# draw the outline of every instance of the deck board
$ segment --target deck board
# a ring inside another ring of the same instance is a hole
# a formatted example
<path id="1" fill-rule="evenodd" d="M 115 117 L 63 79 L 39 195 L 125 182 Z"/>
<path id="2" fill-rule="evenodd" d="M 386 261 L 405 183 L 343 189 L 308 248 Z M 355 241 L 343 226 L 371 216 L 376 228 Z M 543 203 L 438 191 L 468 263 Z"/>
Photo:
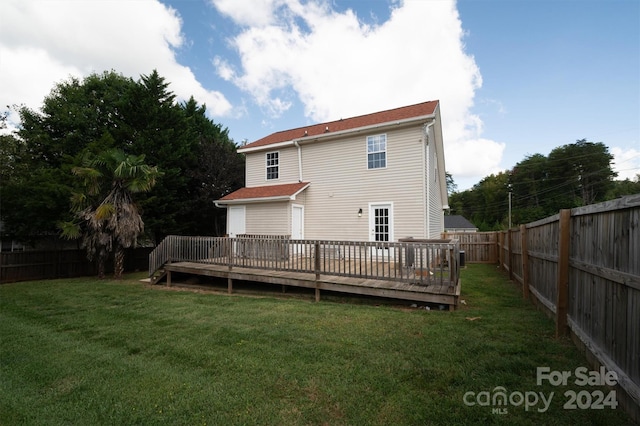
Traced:
<path id="1" fill-rule="evenodd" d="M 422 302 L 449 305 L 450 310 L 456 307 L 459 294 L 459 282 L 454 286 L 447 283 L 443 285 L 427 285 L 410 282 L 381 280 L 333 275 L 321 275 L 317 281 L 314 273 L 310 273 L 240 267 L 235 266 L 230 270 L 228 266 L 194 262 L 176 262 L 167 264 L 163 267 L 169 273 L 174 272 L 240 280 L 309 288 L 353 294 L 373 296 L 418 302 Z"/>

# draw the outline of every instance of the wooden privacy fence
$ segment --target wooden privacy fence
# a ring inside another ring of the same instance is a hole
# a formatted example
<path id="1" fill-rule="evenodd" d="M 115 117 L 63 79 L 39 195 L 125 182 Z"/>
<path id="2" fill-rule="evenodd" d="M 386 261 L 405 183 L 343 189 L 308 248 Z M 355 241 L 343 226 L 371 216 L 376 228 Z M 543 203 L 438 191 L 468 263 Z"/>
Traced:
<path id="1" fill-rule="evenodd" d="M 470 232 L 448 233 L 446 232 L 442 234 L 444 239 L 454 239 L 459 242 L 460 250 L 465 252 L 465 258 L 467 262 L 476 263 L 498 263 L 497 244 L 497 232 Z"/>
<path id="2" fill-rule="evenodd" d="M 95 263 L 88 260 L 84 249 L 66 249 L 62 250 L 29 251 L 13 252 L 0 252 L 0 283 L 45 279 L 67 278 L 96 275 L 97 271 Z M 149 255 L 151 248 L 126 249 L 125 260 L 125 271 L 147 270 Z M 110 260 L 106 266 L 108 272 L 113 271 L 113 264 Z"/>
<path id="3" fill-rule="evenodd" d="M 555 320 L 557 336 L 564 335 L 569 332 L 575 343 L 608 369 L 617 373 L 619 384 L 627 396 L 621 401 L 636 421 L 640 420 L 640 193 L 608 202 L 562 211 L 556 215 L 506 231 L 495 233 L 495 252 L 499 255 L 497 260 L 487 251 L 474 258 L 467 256 L 469 262 L 497 262 L 512 280 L 522 285 L 523 297 L 529 298 Z M 481 234 L 467 246 L 461 241 L 461 250 L 487 240 L 486 232 Z M 461 234 L 445 234 L 451 238 L 461 238 Z M 469 232 L 467 238 L 474 239 Z"/>

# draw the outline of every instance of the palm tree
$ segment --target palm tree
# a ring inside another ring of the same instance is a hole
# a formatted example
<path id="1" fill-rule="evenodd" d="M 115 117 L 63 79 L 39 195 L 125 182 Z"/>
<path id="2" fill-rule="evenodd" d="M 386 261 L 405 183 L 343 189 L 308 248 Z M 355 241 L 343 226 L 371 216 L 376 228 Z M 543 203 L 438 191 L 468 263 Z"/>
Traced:
<path id="1" fill-rule="evenodd" d="M 82 166 L 73 168 L 72 173 L 82 179 L 83 192 L 74 193 L 72 197 L 72 208 L 78 220 L 61 224 L 63 235 L 69 238 L 81 237 L 89 259 L 97 259 L 99 278 L 104 278 L 104 265 L 109 253 L 114 252 L 114 278 L 121 279 L 124 268 L 124 249 L 135 246 L 137 239 L 144 231 L 144 224 L 133 195 L 137 193 L 148 192 L 154 185 L 160 173 L 157 168 L 144 164 L 144 156 L 129 155 L 118 149 L 113 149 L 95 157 L 87 156 L 83 159 Z"/>

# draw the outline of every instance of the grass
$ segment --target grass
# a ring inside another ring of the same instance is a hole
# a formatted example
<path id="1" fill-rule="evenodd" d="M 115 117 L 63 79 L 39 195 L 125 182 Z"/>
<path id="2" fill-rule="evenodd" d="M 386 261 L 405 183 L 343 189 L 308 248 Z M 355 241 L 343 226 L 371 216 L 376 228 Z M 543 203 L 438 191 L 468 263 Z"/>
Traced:
<path id="1" fill-rule="evenodd" d="M 256 297 L 185 291 L 166 291 L 138 283 L 139 273 L 119 282 L 78 279 L 17 283 L 0 286 L 0 424 L 163 424 L 262 424 L 285 425 L 310 424 L 396 425 L 457 424 L 558 424 L 625 424 L 630 421 L 621 410 L 564 410 L 565 390 L 605 390 L 594 387 L 536 385 L 536 366 L 571 371 L 588 364 L 567 339 L 553 339 L 554 324 L 520 297 L 516 287 L 489 265 L 471 265 L 463 271 L 463 299 L 468 303 L 453 313 L 370 303 L 340 303 L 340 299 L 315 303 L 309 298 Z M 491 406 L 468 406 L 462 401 L 466 392 L 491 392 L 500 385 L 511 392 L 556 392 L 546 413 L 521 406 L 507 406 L 508 414 L 492 414 Z"/>

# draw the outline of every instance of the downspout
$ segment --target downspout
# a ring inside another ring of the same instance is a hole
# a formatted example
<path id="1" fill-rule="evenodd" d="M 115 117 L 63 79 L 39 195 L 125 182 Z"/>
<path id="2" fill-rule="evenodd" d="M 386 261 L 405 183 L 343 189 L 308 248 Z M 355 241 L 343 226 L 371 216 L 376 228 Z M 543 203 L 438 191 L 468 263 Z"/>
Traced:
<path id="1" fill-rule="evenodd" d="M 299 182 L 303 182 L 302 166 L 301 147 L 298 142 L 297 140 L 292 141 L 297 148 L 298 152 L 298 160 L 299 178 Z"/>
<path id="2" fill-rule="evenodd" d="M 424 125 L 423 129 L 425 136 L 425 146 L 426 168 L 426 183 L 425 187 L 426 191 L 426 222 L 425 237 L 430 239 L 430 185 L 430 173 L 431 171 L 429 147 L 430 140 L 429 135 L 429 128 L 435 124 L 435 120 L 433 120 L 429 123 Z"/>

